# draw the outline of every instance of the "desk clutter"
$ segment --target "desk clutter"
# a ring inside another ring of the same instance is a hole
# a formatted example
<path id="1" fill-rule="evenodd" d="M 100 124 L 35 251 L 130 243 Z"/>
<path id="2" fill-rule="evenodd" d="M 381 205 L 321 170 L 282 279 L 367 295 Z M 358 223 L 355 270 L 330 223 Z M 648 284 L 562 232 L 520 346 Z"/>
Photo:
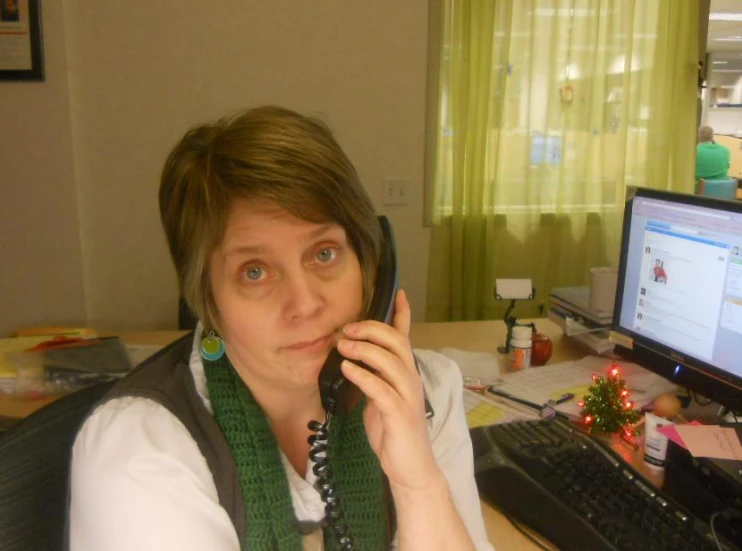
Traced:
<path id="1" fill-rule="evenodd" d="M 587 393 L 593 382 L 593 375 L 603 375 L 613 362 L 601 356 L 587 356 L 579 360 L 562 362 L 508 373 L 501 364 L 501 355 L 463 351 L 450 348 L 442 348 L 439 352 L 454 360 L 459 366 L 463 376 L 481 380 L 483 384 L 497 390 L 499 395 L 506 394 L 541 407 L 553 401 L 555 410 L 573 420 L 581 420 L 579 403 Z M 639 409 L 650 403 L 658 396 L 676 390 L 676 385 L 636 364 L 628 362 L 615 362 L 620 368 L 628 389 L 632 394 L 634 406 Z M 503 402 L 494 396 L 488 396 L 481 402 L 494 406 Z M 566 395 L 572 395 L 568 400 L 560 400 Z M 469 398 L 470 405 L 474 398 Z"/>
<path id="2" fill-rule="evenodd" d="M 553 288 L 549 296 L 549 305 L 547 311 L 547 317 L 561 327 L 564 334 L 582 343 L 598 354 L 607 354 L 613 350 L 614 344 L 609 340 L 609 336 L 612 319 L 612 307 L 608 310 L 597 310 L 591 306 L 591 287 L 584 287 L 569 287 Z"/>
<path id="3" fill-rule="evenodd" d="M 511 517 L 540 533 L 561 549 L 639 549 L 696 550 L 739 549 L 742 521 L 722 517 L 710 522 L 713 511 L 736 506 L 742 486 L 742 462 L 736 461 L 741 448 L 733 428 L 672 425 L 671 445 L 687 454 L 667 467 L 667 493 L 657 489 L 608 445 L 610 436 L 587 435 L 584 417 L 585 398 L 607 372 L 620 370 L 622 398 L 631 397 L 631 408 L 651 408 L 662 414 L 661 399 L 678 391 L 672 382 L 635 364 L 594 356 L 509 373 L 504 356 L 445 348 L 438 350 L 458 363 L 465 381 L 463 403 L 474 446 L 476 478 L 481 497 Z M 694 455 L 690 450 L 699 439 L 713 439 L 718 446 L 698 445 Z M 711 477 L 715 491 L 698 489 Z M 721 461 L 701 458 L 701 454 L 729 458 Z M 640 438 L 623 445 L 637 446 Z M 683 477 L 676 474 L 682 466 Z"/>
<path id="4" fill-rule="evenodd" d="M 133 367 L 160 348 L 143 346 L 127 347 L 116 337 L 100 337 L 91 329 L 76 329 L 50 328 L 37 331 L 26 330 L 13 337 L 0 339 L 0 392 L 32 398 L 68 392 L 97 383 L 119 378 L 129 372 Z"/>

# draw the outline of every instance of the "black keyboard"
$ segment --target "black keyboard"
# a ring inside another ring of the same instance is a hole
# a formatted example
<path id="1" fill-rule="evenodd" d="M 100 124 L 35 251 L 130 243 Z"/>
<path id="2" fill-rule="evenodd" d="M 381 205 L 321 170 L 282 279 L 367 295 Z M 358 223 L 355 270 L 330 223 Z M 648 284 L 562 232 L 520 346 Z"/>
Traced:
<path id="1" fill-rule="evenodd" d="M 521 421 L 473 429 L 471 433 L 474 450 L 476 480 L 481 497 L 510 517 L 541 534 L 560 549 L 568 551 L 633 550 L 718 551 L 709 525 L 654 487 L 616 454 L 596 440 L 558 419 L 534 421 Z M 739 549 L 716 532 L 723 550 Z"/>

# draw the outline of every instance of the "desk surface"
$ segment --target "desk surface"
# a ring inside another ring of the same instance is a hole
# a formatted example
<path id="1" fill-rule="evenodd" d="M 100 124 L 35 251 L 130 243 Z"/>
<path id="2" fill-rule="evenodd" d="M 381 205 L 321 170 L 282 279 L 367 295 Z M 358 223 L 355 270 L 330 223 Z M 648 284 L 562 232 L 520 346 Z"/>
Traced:
<path id="1" fill-rule="evenodd" d="M 477 321 L 473 322 L 414 323 L 411 328 L 411 340 L 414 347 L 433 349 L 448 347 L 471 351 L 495 353 L 498 346 L 504 344 L 506 331 L 503 321 Z M 487 504 L 482 503 L 483 513 L 489 536 L 496 548 L 503 549 L 535 550 L 539 548 L 513 527 L 503 515 Z M 546 334 L 552 339 L 554 346 L 553 355 L 549 363 L 578 359 L 591 352 L 588 349 L 564 336 L 557 325 L 546 319 L 535 320 L 539 331 Z M 0 416 L 22 418 L 57 398 L 51 397 L 33 400 L 24 400 L 0 394 Z M 153 332 L 125 333 L 119 335 L 125 344 L 143 344 L 166 345 L 185 333 L 181 331 L 157 331 Z M 650 474 L 644 466 L 640 454 L 628 445 L 618 443 L 613 448 L 625 459 L 646 474 Z M 655 477 L 649 477 L 656 483 L 662 483 Z"/>

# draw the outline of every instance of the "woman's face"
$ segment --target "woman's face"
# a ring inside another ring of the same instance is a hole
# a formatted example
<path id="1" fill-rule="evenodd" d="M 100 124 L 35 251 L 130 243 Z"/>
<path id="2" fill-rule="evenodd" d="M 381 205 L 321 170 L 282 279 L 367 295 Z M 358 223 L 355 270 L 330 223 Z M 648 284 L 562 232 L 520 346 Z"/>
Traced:
<path id="1" fill-rule="evenodd" d="M 210 257 L 209 271 L 213 295 L 220 317 L 222 334 L 229 358 L 242 378 L 254 390 L 266 386 L 283 389 L 316 386 L 319 371 L 331 349 L 339 339 L 342 326 L 359 318 L 362 306 L 362 275 L 359 261 L 348 240 L 344 228 L 336 224 L 316 224 L 301 220 L 272 204 L 252 204 L 243 198 L 235 202 L 226 224 L 224 239 Z"/>

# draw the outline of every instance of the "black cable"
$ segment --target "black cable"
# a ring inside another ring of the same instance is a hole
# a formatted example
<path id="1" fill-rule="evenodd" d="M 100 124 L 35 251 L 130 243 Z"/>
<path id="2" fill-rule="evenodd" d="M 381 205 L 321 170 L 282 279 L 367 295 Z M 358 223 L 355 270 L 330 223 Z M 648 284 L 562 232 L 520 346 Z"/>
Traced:
<path id="1" fill-rule="evenodd" d="M 307 437 L 310 445 L 309 459 L 314 463 L 312 469 L 317 478 L 314 486 L 319 490 L 321 499 L 325 504 L 326 519 L 343 551 L 352 551 L 354 547 L 353 539 L 347 526 L 342 521 L 343 514 L 340 505 L 340 500 L 332 480 L 332 471 L 326 453 L 328 448 L 329 426 L 333 414 L 328 410 L 323 423 L 313 420 L 309 422 L 308 428 L 315 433 Z"/>
<path id="2" fill-rule="evenodd" d="M 523 527 L 520 523 L 508 515 L 503 513 L 503 514 L 513 527 L 515 528 L 522 534 L 541 549 L 545 551 L 554 551 L 555 547 L 546 547 L 542 542 L 537 539 Z"/>
<path id="3" fill-rule="evenodd" d="M 709 522 L 713 538 L 719 551 L 723 551 L 727 548 L 721 545 L 717 536 L 714 524 L 718 516 L 727 519 L 737 519 L 742 520 L 742 512 L 732 508 L 728 508 L 715 511 L 711 516 Z"/>
<path id="4" fill-rule="evenodd" d="M 716 519 L 721 512 L 722 511 L 715 511 L 710 518 L 710 526 L 713 537 L 717 547 L 720 551 L 724 551 L 718 539 L 714 525 Z"/>

